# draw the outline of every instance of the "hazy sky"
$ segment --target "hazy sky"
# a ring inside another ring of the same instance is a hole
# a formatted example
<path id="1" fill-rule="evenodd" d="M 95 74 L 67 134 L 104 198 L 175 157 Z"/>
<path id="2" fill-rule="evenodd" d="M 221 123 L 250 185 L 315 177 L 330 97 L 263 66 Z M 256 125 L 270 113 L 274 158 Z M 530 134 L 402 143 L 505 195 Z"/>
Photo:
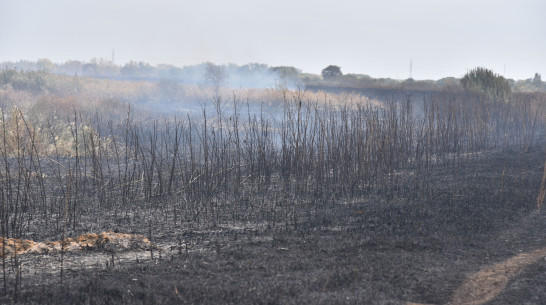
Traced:
<path id="1" fill-rule="evenodd" d="M 131 60 L 148 62 L 152 64 L 167 63 L 182 66 L 204 62 L 245 64 L 252 62 L 264 63 L 272 66 L 283 65 L 295 66 L 305 72 L 320 73 L 321 69 L 331 64 L 339 65 L 344 73 L 360 73 L 378 77 L 408 78 L 412 59 L 414 79 L 436 79 L 447 76 L 461 77 L 470 68 L 484 66 L 510 78 L 522 79 L 531 78 L 537 72 L 546 77 L 546 0 L 393 0 L 359 1 L 337 0 L 333 1 L 313 0 L 149 0 L 0 0 L 0 61 L 34 60 L 46 57 L 57 63 L 71 59 L 87 61 L 93 58 L 111 59 L 114 48 L 116 64 L 123 64 Z"/>

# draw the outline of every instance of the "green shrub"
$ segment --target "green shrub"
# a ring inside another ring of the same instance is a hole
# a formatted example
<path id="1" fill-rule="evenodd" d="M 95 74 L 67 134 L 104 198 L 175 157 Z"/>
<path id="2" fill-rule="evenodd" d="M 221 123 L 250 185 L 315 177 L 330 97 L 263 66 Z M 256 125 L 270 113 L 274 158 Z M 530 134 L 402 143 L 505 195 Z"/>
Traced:
<path id="1" fill-rule="evenodd" d="M 49 73 L 45 71 L 20 71 L 13 69 L 3 69 L 0 73 L 0 84 L 4 86 L 9 85 L 16 90 L 24 91 L 28 91 L 34 93 L 41 93 L 46 87 Z"/>
<path id="2" fill-rule="evenodd" d="M 486 68 L 478 67 L 468 72 L 460 81 L 463 88 L 468 91 L 481 93 L 494 100 L 500 100 L 505 101 L 509 100 L 511 93 L 511 88 L 509 82 L 503 77 Z"/>

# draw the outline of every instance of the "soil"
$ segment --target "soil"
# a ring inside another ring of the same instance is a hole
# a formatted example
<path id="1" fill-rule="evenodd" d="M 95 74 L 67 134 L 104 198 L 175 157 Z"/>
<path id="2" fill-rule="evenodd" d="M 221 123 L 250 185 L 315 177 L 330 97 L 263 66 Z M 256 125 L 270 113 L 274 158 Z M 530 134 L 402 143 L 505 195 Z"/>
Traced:
<path id="1" fill-rule="evenodd" d="M 182 224 L 178 227 L 154 231 L 152 241 L 156 247 L 139 248 L 84 249 L 65 253 L 62 259 L 59 253 L 26 253 L 18 257 L 19 269 L 12 258 L 7 256 L 8 291 L 0 300 L 5 304 L 299 304 L 546 304 L 546 211 L 537 209 L 536 197 L 540 186 L 544 152 L 539 150 L 523 154 L 492 153 L 465 163 L 465 168 L 457 173 L 440 168 L 429 177 L 433 186 L 415 198 L 378 194 L 336 200 L 329 208 L 318 212 L 313 221 L 303 221 L 297 226 L 256 223 L 222 223 L 210 228 L 193 228 Z M 18 268 L 20 285 L 12 284 Z"/>

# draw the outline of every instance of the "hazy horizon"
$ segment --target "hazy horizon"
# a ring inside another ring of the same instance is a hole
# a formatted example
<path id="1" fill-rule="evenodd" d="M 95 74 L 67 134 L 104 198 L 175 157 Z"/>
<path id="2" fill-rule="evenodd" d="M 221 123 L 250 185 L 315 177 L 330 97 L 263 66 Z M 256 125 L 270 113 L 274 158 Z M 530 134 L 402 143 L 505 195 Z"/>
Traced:
<path id="1" fill-rule="evenodd" d="M 182 67 L 209 61 L 219 64 L 233 63 L 242 65 L 253 62 L 276 66 L 293 66 L 307 73 L 319 74 L 324 67 L 331 64 L 339 65 L 344 73 L 366 74 L 371 76 L 404 79 L 410 77 L 410 60 L 413 79 L 437 79 L 445 77 L 460 77 L 469 69 L 481 65 L 509 78 L 518 79 L 532 78 L 535 73 L 546 74 L 546 21 L 542 16 L 546 9 L 546 2 L 538 0 L 508 1 L 471 0 L 453 1 L 434 1 L 430 0 L 406 1 L 273 1 L 268 0 L 257 2 L 242 0 L 227 2 L 217 0 L 199 1 L 72 1 L 54 0 L 50 1 L 3 1 L 0 5 L 0 27 L 7 30 L 0 32 L 0 62 L 47 58 L 57 63 L 73 60 L 88 61 L 95 57 L 110 60 L 115 49 L 115 64 L 122 65 L 132 60 L 147 62 L 154 65 L 169 64 Z"/>

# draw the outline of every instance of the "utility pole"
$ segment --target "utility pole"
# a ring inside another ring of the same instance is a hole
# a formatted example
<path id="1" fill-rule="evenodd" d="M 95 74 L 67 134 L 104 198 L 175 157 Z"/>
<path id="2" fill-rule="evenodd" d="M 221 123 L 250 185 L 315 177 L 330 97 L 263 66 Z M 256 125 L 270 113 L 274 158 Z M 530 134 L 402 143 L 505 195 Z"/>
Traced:
<path id="1" fill-rule="evenodd" d="M 410 58 L 410 67 L 409 74 L 409 78 L 412 79 L 412 61 Z"/>
<path id="2" fill-rule="evenodd" d="M 112 65 L 114 65 L 115 56 L 114 49 L 112 49 Z"/>

